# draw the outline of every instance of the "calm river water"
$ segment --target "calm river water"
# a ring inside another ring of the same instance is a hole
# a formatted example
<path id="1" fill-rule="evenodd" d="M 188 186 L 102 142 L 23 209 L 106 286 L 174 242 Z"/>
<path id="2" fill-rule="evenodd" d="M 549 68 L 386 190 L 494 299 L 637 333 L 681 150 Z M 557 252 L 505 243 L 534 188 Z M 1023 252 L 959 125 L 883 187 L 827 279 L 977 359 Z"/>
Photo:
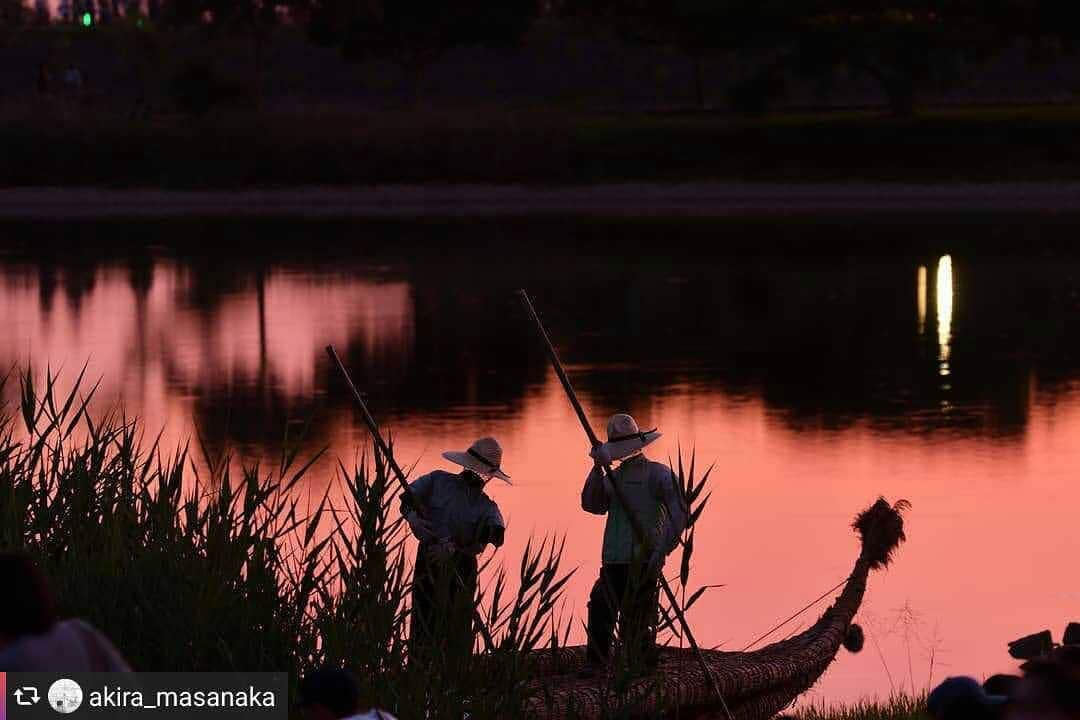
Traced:
<path id="1" fill-rule="evenodd" d="M 929 218 L 916 222 L 726 222 L 560 220 L 438 223 L 124 223 L 0 227 L 0 364 L 62 365 L 72 375 L 85 362 L 102 381 L 101 404 L 119 402 L 176 442 L 192 436 L 195 423 L 218 449 L 224 444 L 248 459 L 273 455 L 286 430 L 310 423 L 308 451 L 325 444 L 348 464 L 367 442 L 322 348 L 334 342 L 396 442 L 400 459 L 423 470 L 446 466 L 439 454 L 489 432 L 501 440 L 515 485 L 491 490 L 510 524 L 503 558 L 513 564 L 530 534 L 566 534 L 568 565 L 580 567 L 568 597 L 579 616 L 598 565 L 603 521 L 579 510 L 580 483 L 590 466 L 584 437 L 513 293 L 529 287 L 597 429 L 617 410 L 665 432 L 652 454 L 658 460 L 693 446 L 701 462 L 715 463 L 712 500 L 698 530 L 695 582 L 723 584 L 696 605 L 690 617 L 702 644 L 737 649 L 847 575 L 858 551 L 849 520 L 879 495 L 911 500 L 907 542 L 892 569 L 874 575 L 860 619 L 870 634 L 863 654 L 842 655 L 804 702 L 846 700 L 925 685 L 950 673 L 985 674 L 1014 667 L 1004 646 L 1017 636 L 1080 619 L 1076 509 L 1080 506 L 1080 250 L 1070 250 L 1070 224 L 1023 218 L 984 223 Z M 314 497 L 332 480 L 333 468 L 325 463 L 310 478 Z"/>

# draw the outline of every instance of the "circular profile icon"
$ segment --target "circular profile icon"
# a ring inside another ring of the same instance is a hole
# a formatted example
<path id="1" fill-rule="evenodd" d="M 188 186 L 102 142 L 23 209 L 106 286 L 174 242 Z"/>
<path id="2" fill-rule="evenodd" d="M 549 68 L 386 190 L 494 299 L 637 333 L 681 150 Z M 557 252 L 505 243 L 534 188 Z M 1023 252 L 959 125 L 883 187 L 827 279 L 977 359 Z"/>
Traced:
<path id="1" fill-rule="evenodd" d="M 67 714 L 74 712 L 80 707 L 83 699 L 83 691 L 78 683 L 70 679 L 60 679 L 53 683 L 48 689 L 48 699 L 50 707 L 58 713 Z"/>

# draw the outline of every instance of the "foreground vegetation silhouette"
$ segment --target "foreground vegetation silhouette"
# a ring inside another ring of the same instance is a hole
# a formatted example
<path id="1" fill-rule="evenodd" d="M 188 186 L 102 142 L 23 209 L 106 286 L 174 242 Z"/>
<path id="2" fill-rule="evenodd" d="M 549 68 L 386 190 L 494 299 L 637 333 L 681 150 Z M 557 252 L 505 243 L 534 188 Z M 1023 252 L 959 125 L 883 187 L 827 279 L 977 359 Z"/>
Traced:
<path id="1" fill-rule="evenodd" d="M 567 643 L 573 620 L 563 617 L 563 591 L 571 573 L 561 570 L 562 543 L 550 538 L 526 544 L 515 578 L 488 558 L 475 604 L 492 644 L 474 647 L 472 638 L 454 638 L 420 661 L 408 658 L 407 639 L 411 572 L 406 560 L 405 533 L 385 458 L 376 452 L 350 469 L 338 462 L 338 481 L 309 509 L 303 487 L 321 453 L 301 463 L 288 436 L 275 466 L 242 465 L 226 453 L 212 455 L 200 438 L 197 461 L 189 447 L 164 448 L 161 434 L 149 436 L 142 425 L 116 408 L 97 417 L 90 410 L 98 385 L 85 382 L 85 367 L 67 390 L 50 370 L 39 387 L 31 370 L 0 378 L 0 398 L 19 397 L 0 406 L 0 549 L 26 551 L 43 568 L 58 598 L 60 616 L 82 617 L 103 630 L 138 671 L 289 671 L 292 692 L 299 677 L 322 665 L 343 666 L 357 676 L 365 700 L 405 718 L 513 717 L 544 704 L 545 687 L 529 682 L 540 649 L 556 652 Z M 603 716 L 620 717 L 632 711 L 617 692 L 634 678 L 618 665 L 608 678 L 611 701 Z M 700 498 L 707 475 L 695 481 L 693 463 L 684 470 L 680 458 L 678 479 L 699 517 L 706 498 Z M 686 529 L 680 579 L 687 610 L 706 589 L 687 592 L 693 525 Z M 665 627 L 671 629 L 670 609 L 661 609 Z M 649 697 L 652 707 L 662 706 L 663 698 Z"/>

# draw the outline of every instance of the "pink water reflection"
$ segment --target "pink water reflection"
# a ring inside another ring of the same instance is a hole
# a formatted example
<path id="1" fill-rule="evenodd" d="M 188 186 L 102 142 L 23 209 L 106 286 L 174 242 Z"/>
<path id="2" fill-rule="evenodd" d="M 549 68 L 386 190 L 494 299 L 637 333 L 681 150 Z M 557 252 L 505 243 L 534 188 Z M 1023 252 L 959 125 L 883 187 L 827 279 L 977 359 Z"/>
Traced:
<path id="1" fill-rule="evenodd" d="M 1080 553 L 1080 541 L 1069 525 L 1077 494 L 1070 469 L 1080 460 L 1080 451 L 1072 440 L 1080 429 L 1080 407 L 1052 412 L 1035 403 L 1030 431 L 1019 444 L 1004 445 L 974 440 L 934 443 L 911 437 L 891 438 L 862 427 L 835 433 L 791 433 L 774 422 L 758 401 L 736 402 L 687 386 L 636 411 L 647 424 L 657 424 L 667 433 L 651 454 L 659 459 L 674 453 L 678 442 L 696 447 L 699 459 L 715 461 L 713 500 L 699 529 L 694 574 L 697 583 L 723 583 L 727 587 L 711 592 L 692 610 L 691 619 L 702 644 L 738 649 L 847 575 L 858 551 L 849 520 L 879 494 L 912 500 L 907 542 L 894 568 L 873 576 L 861 619 L 874 636 L 860 656 L 843 653 L 807 699 L 854 699 L 871 694 L 887 695 L 891 685 L 924 689 L 929 679 L 931 651 L 937 679 L 951 673 L 987 674 L 1015 667 L 1004 651 L 1005 641 L 1050 624 L 1057 634 L 1080 605 L 1080 590 L 1068 566 Z M 569 594 L 576 614 L 583 614 L 590 583 L 598 568 L 602 521 L 578 510 L 580 483 L 589 466 L 583 436 L 554 376 L 529 396 L 522 416 L 501 425 L 447 421 L 442 427 L 397 425 L 401 457 L 425 457 L 424 468 L 437 464 L 437 448 L 461 446 L 479 433 L 498 432 L 517 486 L 493 490 L 511 525 L 504 557 L 516 558 L 530 533 L 566 533 L 568 564 L 581 568 Z M 904 606 L 915 612 L 905 640 Z M 881 646 L 888 672 L 873 647 L 874 640 Z M 589 408 L 597 421 L 606 413 Z"/>
<path id="2" fill-rule="evenodd" d="M 1071 470 L 1080 466 L 1080 396 L 1070 387 L 1051 400 L 1037 393 L 1039 377 L 1029 377 L 1023 431 L 1008 437 L 884 432 L 861 420 L 836 431 L 801 424 L 797 431 L 754 392 L 736 396 L 675 370 L 662 392 L 637 394 L 632 408 L 612 407 L 601 394 L 584 392 L 581 398 L 598 429 L 610 411 L 628 410 L 666 433 L 651 453 L 660 459 L 693 445 L 702 463 L 715 462 L 713 499 L 699 529 L 694 582 L 726 584 L 696 605 L 690 617 L 702 644 L 737 649 L 846 575 L 857 553 L 850 518 L 880 495 L 911 500 L 908 539 L 894 568 L 872 577 L 862 620 L 871 634 L 866 650 L 856 657 L 843 653 L 807 699 L 841 700 L 927 685 L 932 651 L 935 677 L 956 673 L 986 674 L 1013 667 L 1004 650 L 1006 641 L 1049 625 L 1056 632 L 1080 612 L 1080 588 L 1072 571 L 1080 546 L 1072 518 L 1080 496 Z M 176 443 L 191 436 L 200 396 L 251 394 L 258 403 L 271 396 L 312 403 L 319 417 L 319 438 L 348 463 L 368 441 L 346 405 L 319 401 L 328 390 L 323 345 L 353 348 L 350 361 L 375 367 L 415 363 L 416 311 L 410 283 L 400 279 L 273 271 L 220 293 L 213 304 L 188 301 L 198 280 L 177 263 L 155 263 L 147 292 L 134 291 L 123 269 L 98 268 L 76 303 L 59 288 L 49 293 L 33 275 L 11 275 L 0 280 L 0 316 L 9 319 L 0 361 L 64 364 L 70 372 L 90 358 L 90 375 L 103 377 L 102 405 L 119 399 Z M 513 565 L 530 535 L 566 535 L 566 565 L 581 568 L 569 590 L 570 609 L 580 617 L 598 566 L 602 520 L 579 511 L 577 494 L 588 467 L 585 439 L 553 375 L 527 385 L 522 400 L 498 406 L 459 403 L 433 408 L 374 407 L 394 432 L 400 459 L 423 470 L 443 466 L 441 450 L 465 447 L 477 436 L 494 433 L 502 442 L 516 486 L 492 488 L 511 526 L 501 557 Z M 571 371 L 582 387 L 591 375 L 621 372 L 619 368 L 578 364 Z M 326 462 L 312 476 L 310 490 L 318 496 L 330 481 L 332 467 Z M 941 319 L 921 300 L 910 312 L 929 324 Z M 479 385 L 493 379 L 469 372 L 466 382 Z"/>
<path id="3" fill-rule="evenodd" d="M 86 362 L 88 378 L 102 381 L 99 407 L 110 406 L 118 400 L 153 427 L 165 427 L 167 438 L 179 442 L 192 436 L 193 399 L 200 390 L 227 395 L 257 384 L 288 398 L 310 398 L 317 394 L 316 372 L 325 344 L 359 343 L 366 359 L 408 356 L 412 342 L 412 303 L 407 283 L 280 271 L 227 292 L 211 311 L 184 302 L 197 282 L 185 268 L 166 262 L 154 265 L 148 289 L 143 295 L 132 289 L 125 270 L 107 267 L 94 271 L 89 290 L 75 302 L 59 287 L 43 290 L 40 281 L 32 276 L 0 277 L 0 316 L 9 318 L 7 339 L 0 347 L 0 362 L 7 366 L 24 365 L 29 359 L 40 372 L 45 364 L 64 370 L 69 381 Z"/>

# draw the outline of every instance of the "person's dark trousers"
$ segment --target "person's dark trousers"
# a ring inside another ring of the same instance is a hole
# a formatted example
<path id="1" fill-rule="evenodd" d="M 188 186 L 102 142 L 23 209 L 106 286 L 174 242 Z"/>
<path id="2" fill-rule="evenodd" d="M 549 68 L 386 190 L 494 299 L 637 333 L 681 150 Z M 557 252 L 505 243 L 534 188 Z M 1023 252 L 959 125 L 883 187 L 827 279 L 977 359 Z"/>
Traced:
<path id="1" fill-rule="evenodd" d="M 588 639 L 587 660 L 592 665 L 606 664 L 609 660 L 616 622 L 619 622 L 620 636 L 630 658 L 641 657 L 647 664 L 655 661 L 656 620 L 658 611 L 658 581 L 655 573 L 645 573 L 631 564 L 606 564 L 601 566 L 599 577 L 592 589 L 588 603 Z"/>
<path id="2" fill-rule="evenodd" d="M 470 653 L 472 642 L 473 599 L 475 594 L 478 568 L 475 556 L 457 552 L 449 562 L 440 562 L 431 556 L 428 546 L 422 544 L 417 552 L 412 593 L 412 611 L 410 621 L 410 661 L 427 662 L 433 660 L 428 653 L 433 651 L 444 654 Z"/>

